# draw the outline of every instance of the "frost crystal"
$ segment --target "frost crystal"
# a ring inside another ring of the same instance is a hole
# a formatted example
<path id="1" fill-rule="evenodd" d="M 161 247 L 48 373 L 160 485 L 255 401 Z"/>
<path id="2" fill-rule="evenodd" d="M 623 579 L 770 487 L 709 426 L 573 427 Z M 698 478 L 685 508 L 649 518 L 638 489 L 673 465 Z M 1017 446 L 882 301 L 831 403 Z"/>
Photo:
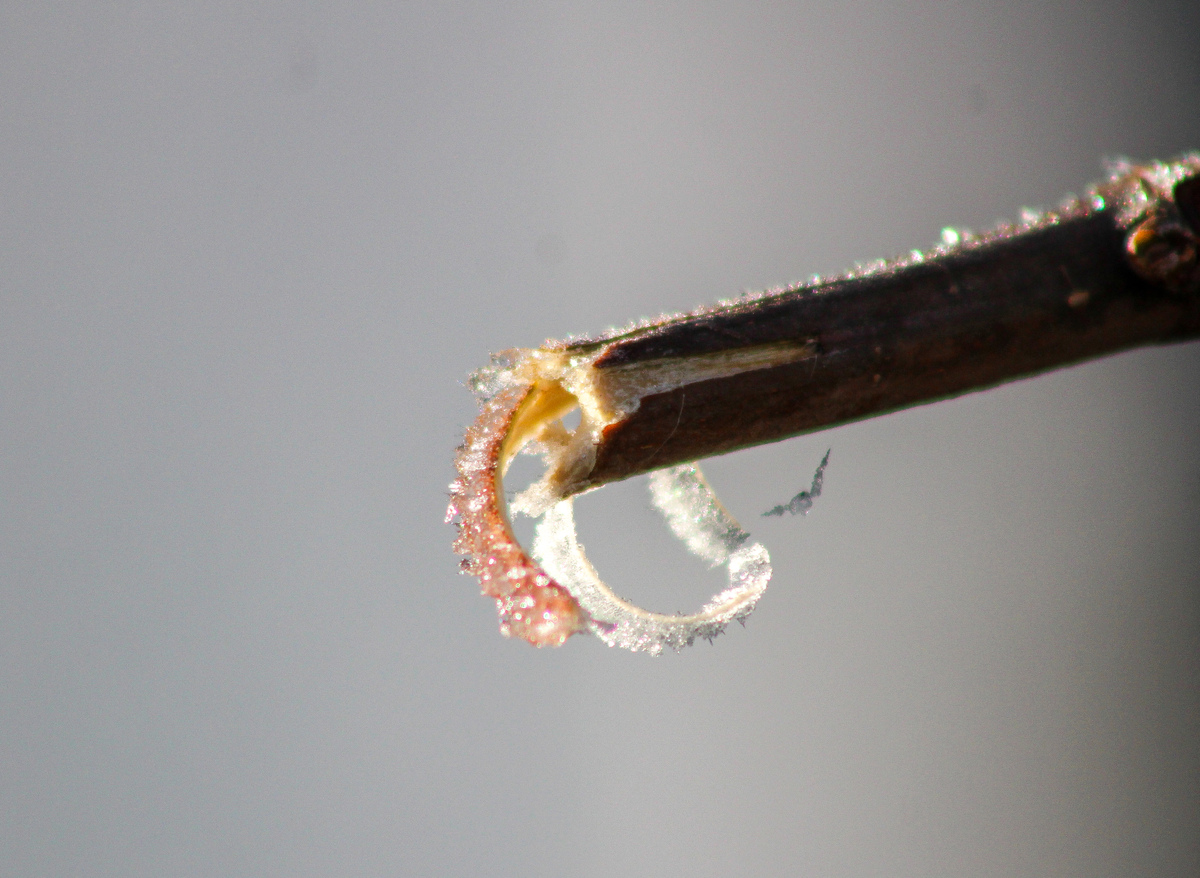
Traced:
<path id="1" fill-rule="evenodd" d="M 806 515 L 812 508 L 815 498 L 820 496 L 823 485 L 824 473 L 828 463 L 831 450 L 827 450 L 815 473 L 809 490 L 801 491 L 790 500 L 788 504 L 776 506 L 761 514 L 765 517 L 774 516 L 781 516 L 785 513 Z"/>

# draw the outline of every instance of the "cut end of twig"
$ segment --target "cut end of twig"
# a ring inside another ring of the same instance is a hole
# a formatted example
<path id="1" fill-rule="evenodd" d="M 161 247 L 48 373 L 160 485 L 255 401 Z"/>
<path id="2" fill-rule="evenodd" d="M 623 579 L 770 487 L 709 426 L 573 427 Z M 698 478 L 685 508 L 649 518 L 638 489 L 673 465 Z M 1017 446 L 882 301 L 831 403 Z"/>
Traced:
<path id="1" fill-rule="evenodd" d="M 667 648 L 678 650 L 700 638 L 712 641 L 733 620 L 744 622 L 767 586 L 772 571 L 766 549 L 754 542 L 720 503 L 695 466 L 676 467 L 653 474 L 650 482 L 654 503 L 689 550 L 714 565 L 723 564 L 728 568 L 729 586 L 695 614 L 664 615 L 643 610 L 615 595 L 593 570 L 575 536 L 571 499 L 548 495 L 551 502 L 538 527 L 531 558 L 515 540 L 503 503 L 503 475 L 511 459 L 531 439 L 549 456 L 568 454 L 588 433 L 590 416 L 595 423 L 597 399 L 612 400 L 542 352 L 507 352 L 489 372 L 480 372 L 472 382 L 481 398 L 481 410 L 455 460 L 459 477 L 452 483 L 447 521 L 458 520 L 459 533 L 453 548 L 465 557 L 462 570 L 479 578 L 483 593 L 497 600 L 501 632 L 540 646 L 559 646 L 573 634 L 588 631 L 609 645 L 657 655 Z M 580 388 L 594 411 L 585 413 L 574 435 L 564 428 L 560 419 L 580 399 L 566 387 Z M 527 510 L 541 502 L 527 490 L 519 500 Z M 543 492 L 554 489 L 551 477 L 541 482 Z"/>

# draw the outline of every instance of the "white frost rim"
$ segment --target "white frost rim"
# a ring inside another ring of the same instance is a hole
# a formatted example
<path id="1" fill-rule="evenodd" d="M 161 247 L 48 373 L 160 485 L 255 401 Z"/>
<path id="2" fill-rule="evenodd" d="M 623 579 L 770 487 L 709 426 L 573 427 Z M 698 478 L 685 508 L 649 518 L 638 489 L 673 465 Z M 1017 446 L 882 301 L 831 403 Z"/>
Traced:
<path id="1" fill-rule="evenodd" d="M 546 511 L 536 529 L 531 555 L 575 598 L 589 617 L 588 629 L 608 645 L 658 655 L 666 646 L 678 650 L 693 643 L 698 638 L 713 639 L 733 620 L 743 621 L 752 611 L 768 585 L 772 573 L 768 551 L 758 542 L 750 542 L 749 535 L 722 505 L 696 465 L 688 464 L 651 472 L 649 479 L 653 502 L 673 532 L 691 552 L 715 566 L 726 565 L 730 584 L 692 615 L 667 615 L 649 612 L 619 597 L 602 581 L 586 557 L 576 535 L 572 498 L 559 501 Z"/>

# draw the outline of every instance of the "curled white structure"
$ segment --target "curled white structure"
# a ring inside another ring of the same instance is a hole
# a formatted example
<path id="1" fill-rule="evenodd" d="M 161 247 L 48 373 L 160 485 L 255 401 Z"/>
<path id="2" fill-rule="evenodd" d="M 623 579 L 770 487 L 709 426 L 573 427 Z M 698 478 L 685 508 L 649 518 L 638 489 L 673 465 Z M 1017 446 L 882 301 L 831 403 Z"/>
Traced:
<path id="1" fill-rule="evenodd" d="M 545 513 L 537 528 L 532 553 L 545 570 L 574 597 L 586 615 L 586 629 L 609 645 L 657 655 L 667 647 L 677 650 L 692 644 L 698 638 L 713 639 L 732 621 L 746 619 L 765 590 L 772 574 L 768 552 L 760 543 L 751 542 L 749 535 L 722 505 L 696 465 L 682 465 L 654 472 L 649 476 L 652 500 L 672 531 L 691 552 L 714 566 L 726 565 L 730 584 L 693 615 L 668 615 L 647 611 L 618 596 L 603 582 L 587 558 L 576 536 L 572 499 L 561 500 Z"/>

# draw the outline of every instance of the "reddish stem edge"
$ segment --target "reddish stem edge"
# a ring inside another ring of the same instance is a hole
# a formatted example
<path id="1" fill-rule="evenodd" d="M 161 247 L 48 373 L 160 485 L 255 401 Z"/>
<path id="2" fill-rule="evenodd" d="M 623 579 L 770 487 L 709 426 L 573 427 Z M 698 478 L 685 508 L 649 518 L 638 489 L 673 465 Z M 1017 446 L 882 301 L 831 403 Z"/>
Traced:
<path id="1" fill-rule="evenodd" d="M 504 442 L 521 405 L 529 398 L 533 385 L 525 384 L 505 388 L 483 403 L 478 417 L 466 432 L 464 442 L 457 450 L 454 464 L 459 475 L 451 484 L 446 522 L 457 519 L 458 535 L 452 547 L 463 556 L 461 571 L 479 578 L 482 593 L 496 599 L 501 633 L 508 637 L 519 637 L 538 647 L 562 645 L 572 634 L 586 630 L 586 615 L 572 595 L 529 557 L 515 539 L 504 506 L 501 482 Z"/>

